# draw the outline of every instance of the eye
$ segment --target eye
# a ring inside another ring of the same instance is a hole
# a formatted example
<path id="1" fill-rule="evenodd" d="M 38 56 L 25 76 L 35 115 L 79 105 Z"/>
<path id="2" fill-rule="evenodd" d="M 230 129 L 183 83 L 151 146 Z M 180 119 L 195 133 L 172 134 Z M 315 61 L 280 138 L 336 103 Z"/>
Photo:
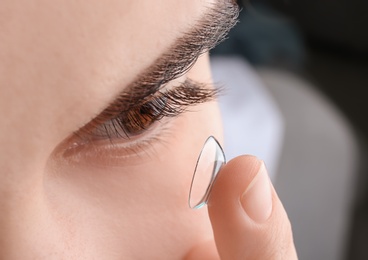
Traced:
<path id="1" fill-rule="evenodd" d="M 186 79 L 186 81 L 179 86 L 166 91 L 153 94 L 142 101 L 137 101 L 136 104 L 122 111 L 114 109 L 107 109 L 82 130 L 81 132 L 90 139 L 109 139 L 113 142 L 120 139 L 128 140 L 143 134 L 152 128 L 155 123 L 167 118 L 173 118 L 189 110 L 189 107 L 215 99 L 220 89 Z M 116 107 L 123 107 L 121 106 L 113 106 Z"/>
<path id="2" fill-rule="evenodd" d="M 175 135 L 175 131 L 180 131 L 174 119 L 185 112 L 190 112 L 190 107 L 195 105 L 214 100 L 220 89 L 208 85 L 195 82 L 188 79 L 181 85 L 162 92 L 158 92 L 144 99 L 125 109 L 118 109 L 127 105 L 123 104 L 115 104 L 106 109 L 89 123 L 73 134 L 66 142 L 66 147 L 61 152 L 63 157 L 69 160 L 73 163 L 79 164 L 83 162 L 89 165 L 120 166 L 124 164 L 141 163 L 142 159 L 141 154 L 150 155 L 144 159 L 153 158 L 152 153 L 156 153 L 160 150 L 159 145 L 167 143 L 167 139 Z M 121 98 L 117 101 L 125 100 Z"/>
<path id="3" fill-rule="evenodd" d="M 169 109 L 168 99 L 164 93 L 158 93 L 160 94 L 151 97 L 146 101 L 142 104 L 139 104 L 133 107 L 126 111 L 122 112 L 115 117 L 99 125 L 91 134 L 100 138 L 109 138 L 111 141 L 117 138 L 130 139 L 141 134 L 147 130 L 154 125 L 154 123 L 162 119 L 166 115 L 164 115 Z"/>

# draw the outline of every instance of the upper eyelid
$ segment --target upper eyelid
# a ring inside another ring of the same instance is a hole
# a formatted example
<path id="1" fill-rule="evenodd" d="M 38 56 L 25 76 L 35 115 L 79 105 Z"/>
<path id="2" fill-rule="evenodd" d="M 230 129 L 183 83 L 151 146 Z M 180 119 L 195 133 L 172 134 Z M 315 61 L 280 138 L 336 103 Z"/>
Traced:
<path id="1" fill-rule="evenodd" d="M 176 106 L 187 106 L 194 105 L 200 103 L 206 102 L 210 98 L 215 98 L 222 89 L 219 87 L 210 86 L 207 84 L 198 82 L 187 78 L 186 80 L 173 88 L 163 92 L 159 94 L 165 96 L 175 103 Z M 101 118 L 101 121 L 106 121 L 112 119 L 120 114 L 127 112 L 147 102 L 151 99 L 154 99 L 155 93 L 151 97 L 136 103 L 129 107 L 121 111 L 121 107 L 118 103 L 116 107 L 110 107 L 106 109 L 100 114 Z M 191 98 L 187 91 L 199 90 L 197 92 L 193 92 Z M 124 103 L 126 101 L 123 99 L 119 99 L 119 101 Z"/>

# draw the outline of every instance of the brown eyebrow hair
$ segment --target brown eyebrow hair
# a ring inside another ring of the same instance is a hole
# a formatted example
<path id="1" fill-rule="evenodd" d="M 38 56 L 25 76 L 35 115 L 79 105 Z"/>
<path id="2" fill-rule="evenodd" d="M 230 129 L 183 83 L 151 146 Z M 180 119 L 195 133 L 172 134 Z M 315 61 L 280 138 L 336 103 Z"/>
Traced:
<path id="1" fill-rule="evenodd" d="M 193 66 L 200 55 L 211 49 L 224 40 L 230 29 L 236 24 L 239 13 L 239 8 L 235 0 L 219 0 L 207 7 L 207 11 L 199 21 L 187 32 L 183 33 L 183 36 L 179 37 L 170 48 L 157 59 L 126 88 L 100 115 L 95 118 L 95 121 L 105 121 L 140 105 L 156 93 L 167 83 L 183 75 Z"/>

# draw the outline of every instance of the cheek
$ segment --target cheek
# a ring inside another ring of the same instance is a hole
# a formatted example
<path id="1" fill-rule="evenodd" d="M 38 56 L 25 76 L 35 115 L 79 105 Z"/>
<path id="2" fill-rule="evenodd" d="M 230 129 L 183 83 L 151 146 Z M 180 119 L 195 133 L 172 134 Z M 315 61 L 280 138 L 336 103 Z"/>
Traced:
<path id="1" fill-rule="evenodd" d="M 60 225 L 65 225 L 68 233 L 66 237 L 73 237 L 76 243 L 85 243 L 86 236 L 94 246 L 94 250 L 103 252 L 107 246 L 130 258 L 142 258 L 149 259 L 154 255 L 161 256 L 166 255 L 173 259 L 185 255 L 194 244 L 211 237 L 212 233 L 206 209 L 195 211 L 190 209 L 188 205 L 188 197 L 191 180 L 197 158 L 204 142 L 209 135 L 214 135 L 222 140 L 222 132 L 218 110 L 216 103 L 211 103 L 195 107 L 196 113 L 187 113 L 175 120 L 172 128 L 165 138 L 164 143 L 158 146 L 155 155 L 146 154 L 141 156 L 139 164 L 110 168 L 85 167 L 71 166 L 70 164 L 54 162 L 52 169 L 56 173 L 45 182 L 50 205 L 55 219 L 62 219 Z M 72 236 L 73 232 L 82 235 L 78 236 Z M 146 249 L 143 253 L 141 247 Z"/>

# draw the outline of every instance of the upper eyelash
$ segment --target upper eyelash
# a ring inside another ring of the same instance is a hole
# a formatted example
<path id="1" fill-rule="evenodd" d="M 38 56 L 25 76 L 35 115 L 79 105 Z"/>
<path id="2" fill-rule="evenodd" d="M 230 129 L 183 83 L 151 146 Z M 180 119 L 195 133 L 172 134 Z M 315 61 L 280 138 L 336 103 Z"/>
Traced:
<path id="1" fill-rule="evenodd" d="M 178 87 L 172 89 L 165 92 L 160 92 L 159 96 L 167 100 L 166 105 L 161 111 L 160 117 L 171 117 L 176 116 L 186 111 L 191 106 L 203 103 L 214 100 L 218 95 L 220 91 L 220 88 L 210 88 L 205 84 L 198 83 L 190 80 L 186 80 L 183 84 Z M 154 102 L 149 103 L 152 107 L 156 107 L 156 103 L 157 99 L 154 99 Z M 158 104 L 157 109 L 160 109 L 160 104 Z"/>
<path id="2" fill-rule="evenodd" d="M 222 90 L 218 87 L 210 87 L 206 84 L 200 83 L 188 79 L 179 86 L 163 92 L 159 92 L 150 96 L 134 106 L 122 111 L 117 109 L 122 106 L 111 107 L 105 110 L 85 127 L 83 128 L 84 136 L 92 137 L 107 138 L 111 140 L 117 137 L 124 138 L 130 138 L 126 131 L 125 121 L 129 116 L 129 120 L 134 120 L 134 124 L 139 127 L 142 131 L 145 130 L 145 122 L 139 120 L 152 120 L 150 125 L 154 122 L 159 121 L 166 117 L 175 117 L 187 111 L 189 107 L 199 104 L 214 100 Z M 96 133 L 96 129 L 99 129 L 98 134 Z M 105 124 L 110 121 L 109 125 Z M 112 119 L 110 115 L 114 115 Z M 144 119 L 141 115 L 144 114 Z"/>

